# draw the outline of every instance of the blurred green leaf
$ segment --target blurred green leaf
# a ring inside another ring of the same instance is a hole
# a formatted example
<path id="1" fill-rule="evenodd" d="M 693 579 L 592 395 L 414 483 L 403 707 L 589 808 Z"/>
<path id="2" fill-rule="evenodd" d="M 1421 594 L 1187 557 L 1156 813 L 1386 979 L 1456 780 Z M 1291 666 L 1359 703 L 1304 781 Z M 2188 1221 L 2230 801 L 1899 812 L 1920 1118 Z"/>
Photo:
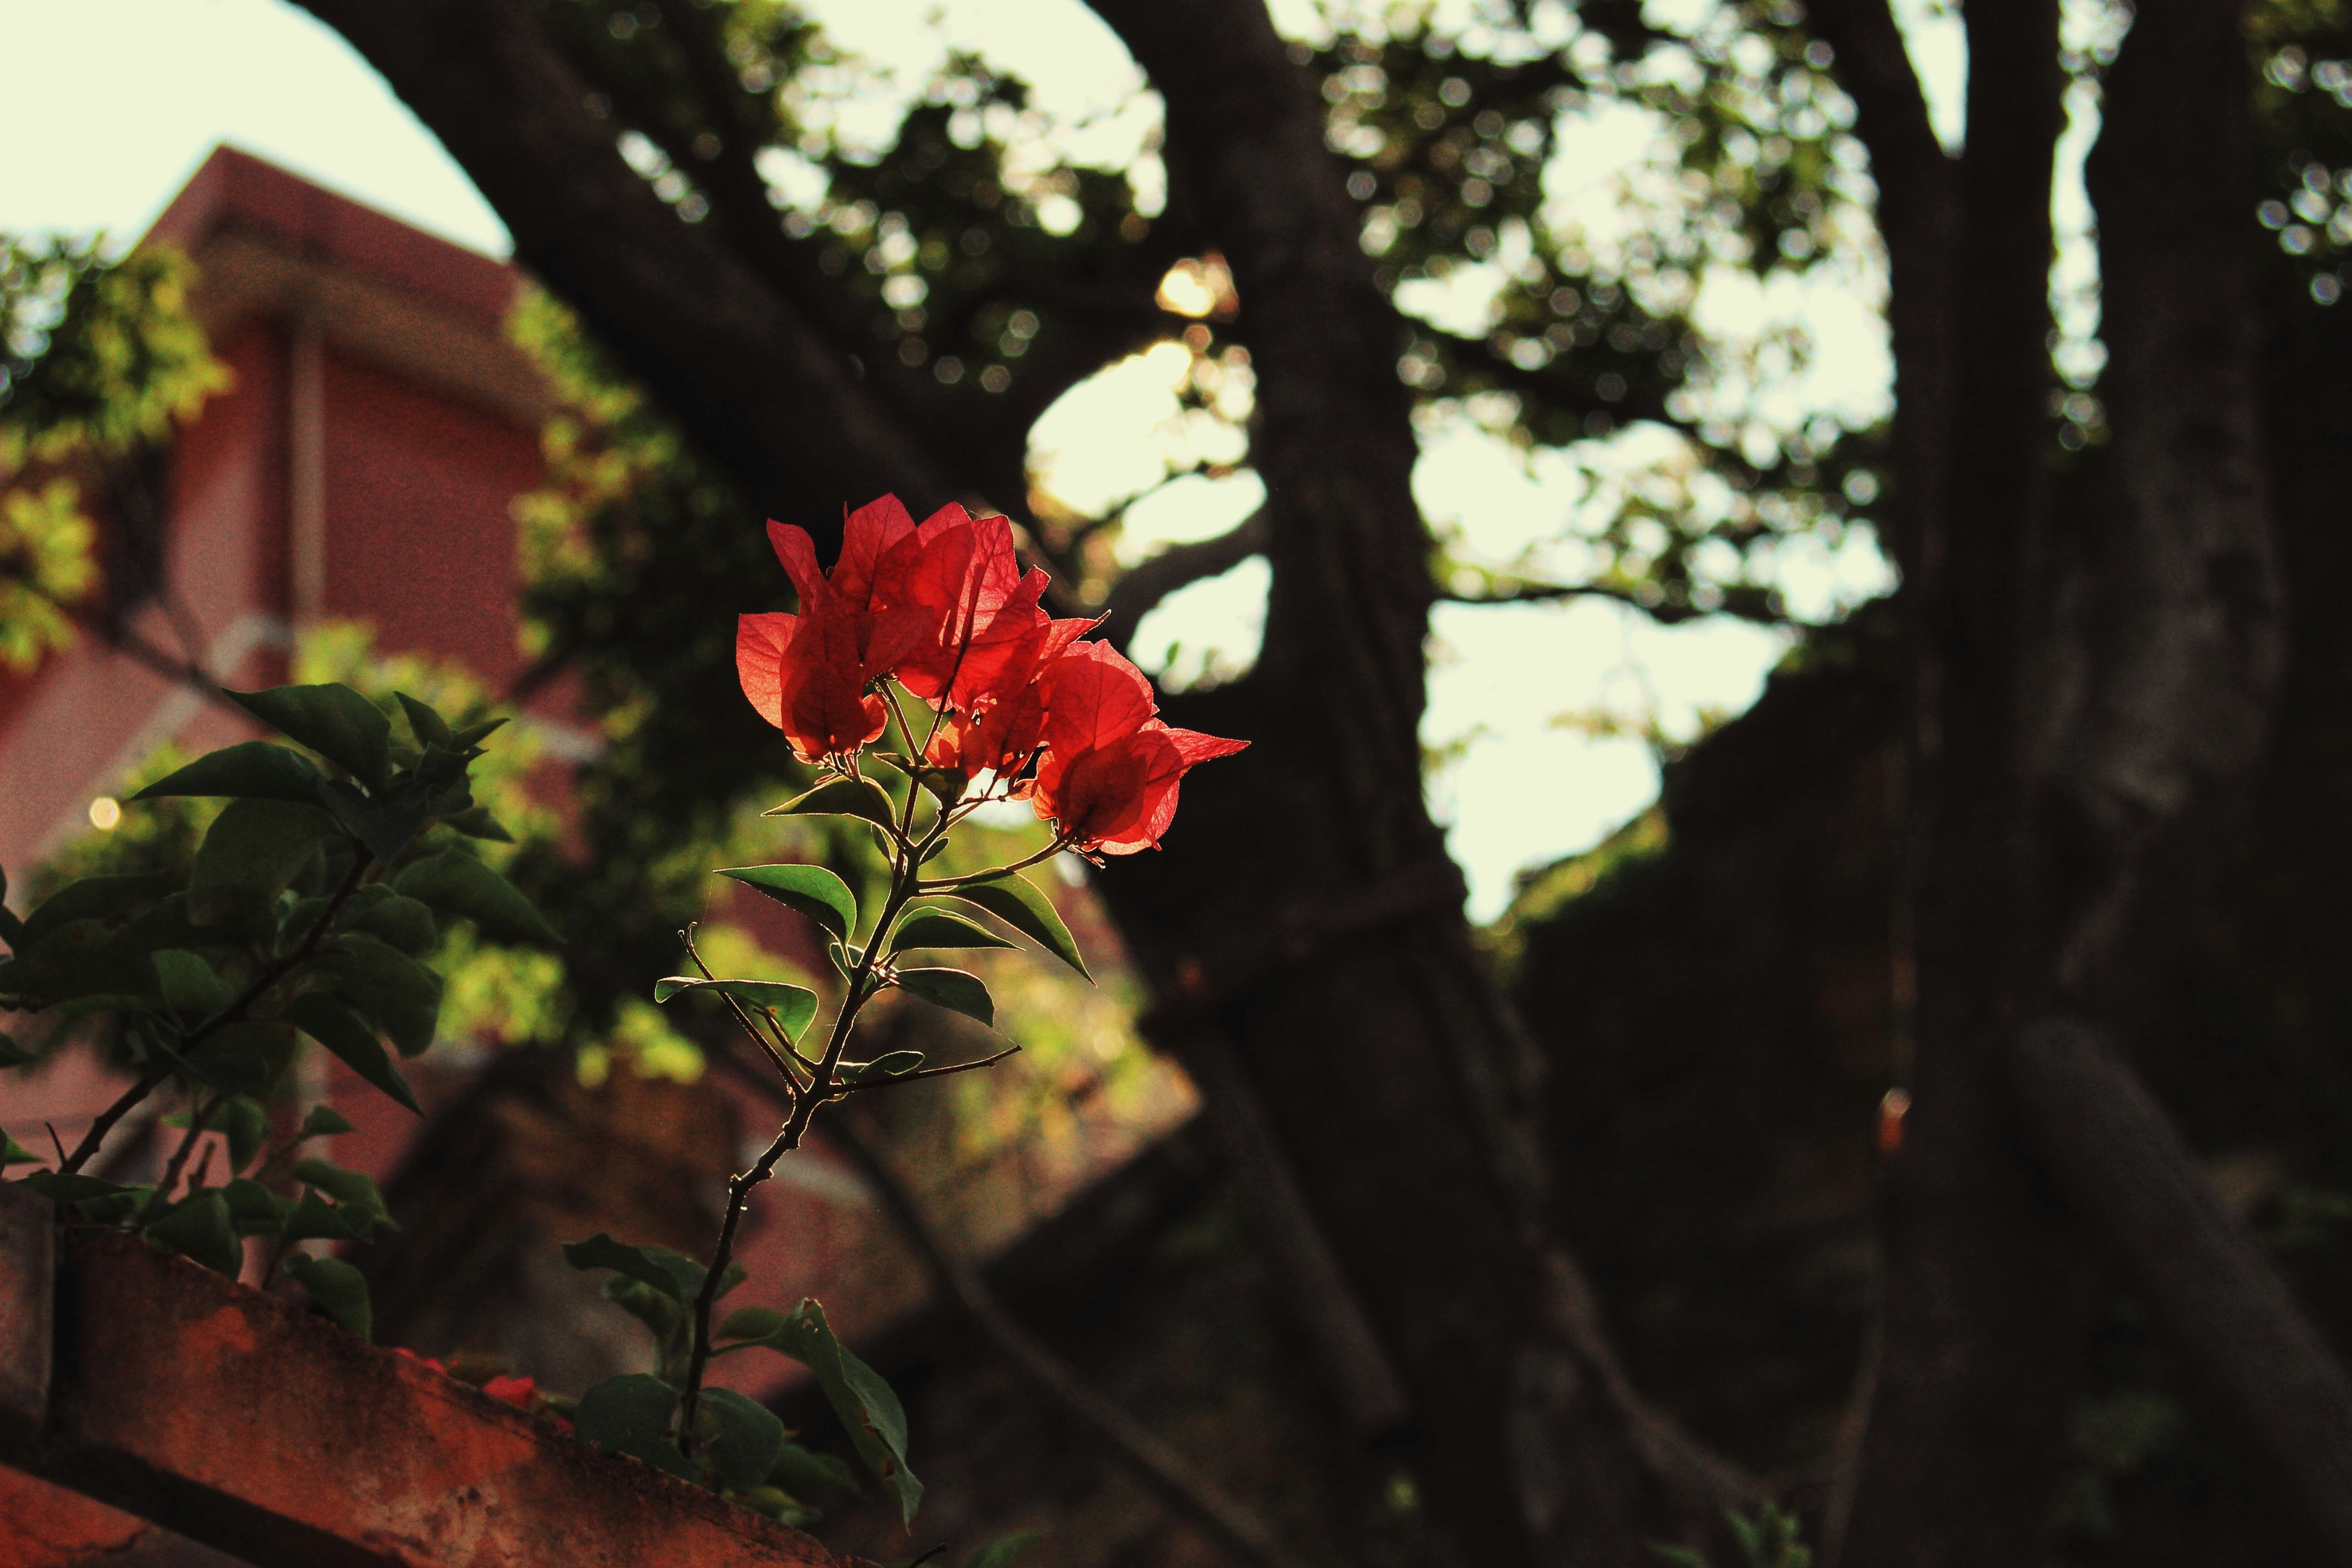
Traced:
<path id="1" fill-rule="evenodd" d="M 249 1177 L 238 1176 L 228 1183 L 221 1189 L 238 1235 L 279 1234 L 295 1208 L 294 1202 L 271 1191 L 261 1183 Z"/>
<path id="2" fill-rule="evenodd" d="M 216 1189 L 202 1189 L 175 1205 L 163 1217 L 146 1226 L 143 1233 L 152 1241 L 233 1279 L 242 1269 L 243 1249 L 224 1194 Z"/>
<path id="3" fill-rule="evenodd" d="M 33 1153 L 4 1131 L 0 1131 L 0 1169 L 21 1163 L 38 1163 L 44 1157 Z"/>
<path id="4" fill-rule="evenodd" d="M 662 1464 L 661 1447 L 672 1447 L 666 1437 L 680 1397 L 678 1390 L 649 1374 L 630 1373 L 594 1384 L 583 1394 L 573 1418 L 575 1436 L 614 1453 L 631 1456 L 650 1463 Z"/>
<path id="5" fill-rule="evenodd" d="M 452 731 L 446 720 L 430 706 L 403 692 L 395 691 L 394 695 L 401 706 L 408 722 L 413 739 L 420 751 L 430 745 L 437 745 L 453 751 L 460 749 L 452 744 Z"/>
<path id="6" fill-rule="evenodd" d="M 283 1016 L 351 1067 L 364 1080 L 421 1116 L 421 1106 L 372 1030 L 328 994 L 315 992 L 297 996 L 284 1005 Z"/>
<path id="7" fill-rule="evenodd" d="M 523 894 L 483 861 L 454 847 L 423 858 L 403 870 L 393 883 L 399 892 L 441 912 L 473 921 L 486 935 L 501 940 L 560 943 L 563 939 Z"/>
<path id="8" fill-rule="evenodd" d="M 564 1244 L 561 1251 L 569 1264 L 579 1270 L 609 1269 L 649 1286 L 675 1301 L 688 1300 L 700 1289 L 705 1271 L 701 1264 L 665 1248 L 635 1247 L 619 1241 L 602 1231 L 585 1241 Z"/>
<path id="9" fill-rule="evenodd" d="M 261 741 L 247 741 L 205 755 L 129 797 L 133 802 L 176 796 L 257 798 L 318 805 L 318 789 L 323 775 L 307 758 L 282 746 Z"/>
<path id="10" fill-rule="evenodd" d="M 711 1419 L 717 1430 L 703 1451 L 720 1481 L 729 1488 L 744 1491 L 767 1480 L 786 1436 L 782 1418 L 740 1393 L 724 1387 L 709 1386 L 701 1391 L 699 1406 Z"/>
<path id="11" fill-rule="evenodd" d="M 332 1321 L 362 1340 L 372 1340 L 372 1305 L 365 1278 L 356 1267 L 335 1258 L 319 1258 L 290 1252 L 283 1265 L 284 1271 L 303 1287 L 316 1305 Z"/>
<path id="12" fill-rule="evenodd" d="M 228 1152 L 228 1170 L 233 1173 L 242 1172 L 254 1159 L 267 1141 L 269 1124 L 268 1110 L 254 1099 L 242 1095 L 232 1098 L 215 1115 L 213 1124 L 224 1133 Z"/>
<path id="13" fill-rule="evenodd" d="M 236 993 L 215 973 L 211 965 L 194 952 L 167 948 L 152 954 L 165 1005 L 179 1012 L 206 1018 L 229 1005 Z"/>
<path id="14" fill-rule="evenodd" d="M 211 826 L 197 852 L 189 890 L 188 915 L 199 926 L 217 925 L 274 900 L 310 863 L 320 842 L 338 834 L 335 819 L 319 805 L 271 799 L 234 799 Z"/>
<path id="15" fill-rule="evenodd" d="M 348 686 L 331 683 L 307 686 L 291 685 L 247 692 L 228 691 L 225 694 L 265 722 L 344 769 L 373 791 L 383 788 L 389 766 L 390 721 L 373 703 Z"/>
<path id="16" fill-rule="evenodd" d="M 443 993 L 441 978 L 404 953 L 363 934 L 352 933 L 338 939 L 339 950 L 320 952 L 311 960 L 311 968 L 331 978 L 336 991 L 346 1003 L 377 1023 L 404 1057 L 413 1057 L 431 1046 L 436 1031 Z"/>

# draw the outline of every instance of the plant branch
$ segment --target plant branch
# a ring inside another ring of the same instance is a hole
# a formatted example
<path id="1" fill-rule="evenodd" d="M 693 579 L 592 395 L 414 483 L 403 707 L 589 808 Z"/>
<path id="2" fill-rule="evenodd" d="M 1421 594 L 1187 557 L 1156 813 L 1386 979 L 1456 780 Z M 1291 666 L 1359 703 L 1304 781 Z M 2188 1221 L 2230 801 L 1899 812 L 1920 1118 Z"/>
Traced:
<path id="1" fill-rule="evenodd" d="M 1125 652 L 1143 617 L 1168 596 L 1191 584 L 1221 574 L 1268 548 L 1271 529 L 1263 510 L 1223 534 L 1209 540 L 1173 545 L 1129 570 L 1110 587 L 1099 608 L 1104 616 L 1102 637 L 1112 646 Z"/>
<path id="2" fill-rule="evenodd" d="M 214 1017 L 204 1022 L 184 1038 L 176 1055 L 183 1060 L 221 1029 L 242 1019 L 250 1005 L 286 974 L 310 958 L 373 861 L 373 853 L 355 843 L 353 866 L 305 938 L 295 949 L 266 967 L 247 989 Z M 61 1169 L 61 1173 L 76 1173 L 95 1154 L 114 1126 L 167 1079 L 178 1062 L 168 1062 L 153 1068 L 98 1116 Z"/>
<path id="3" fill-rule="evenodd" d="M 992 1067 L 1019 1053 L 1023 1047 L 1015 1045 L 988 1057 L 971 1061 L 937 1068 L 929 1068 L 881 1079 L 855 1080 L 840 1086 L 835 1089 L 835 1098 L 839 1099 L 861 1091 L 899 1085 L 923 1079 L 952 1075 Z"/>
<path id="4" fill-rule="evenodd" d="M 916 858 L 903 833 L 892 833 L 898 853 L 890 889 L 874 927 L 874 934 L 853 969 L 823 1058 L 815 1064 L 810 1084 L 792 1101 L 784 1125 L 754 1166 L 730 1180 L 728 1205 L 708 1271 L 693 1303 L 691 1348 L 680 1407 L 679 1449 L 690 1458 L 698 1444 L 697 1427 L 701 1384 L 710 1355 L 710 1320 L 721 1280 L 731 1259 L 735 1238 L 752 1191 L 769 1179 L 778 1160 L 802 1144 L 816 1110 L 833 1095 L 836 1075 L 858 1013 L 885 986 L 869 987 L 886 933 L 901 908 L 918 890 Z"/>

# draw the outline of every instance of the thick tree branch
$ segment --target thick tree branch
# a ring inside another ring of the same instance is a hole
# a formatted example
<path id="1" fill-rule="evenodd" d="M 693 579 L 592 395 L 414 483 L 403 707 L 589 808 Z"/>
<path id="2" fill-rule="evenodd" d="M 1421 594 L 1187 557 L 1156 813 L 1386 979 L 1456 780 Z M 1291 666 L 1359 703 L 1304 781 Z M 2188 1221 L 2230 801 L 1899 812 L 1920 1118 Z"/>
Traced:
<path id="1" fill-rule="evenodd" d="M 1174 545 L 1152 556 L 1123 574 L 1110 589 L 1098 611 L 1107 616 L 1102 632 L 1104 638 L 1125 652 L 1142 618 L 1169 595 L 1193 583 L 1221 574 L 1266 549 L 1270 531 L 1262 510 L 1223 534 L 1207 540 Z"/>
<path id="2" fill-rule="evenodd" d="M 2296 1495 L 2332 1561 L 2352 1562 L 2352 1382 L 2137 1075 L 2079 1021 L 2053 1017 L 2025 1029 L 2015 1048 L 2012 1069 L 2040 1155 L 2071 1204 L 2092 1219 L 2126 1267 L 2192 1375 Z"/>
<path id="3" fill-rule="evenodd" d="M 941 463 L 862 381 L 862 369 L 708 227 L 684 223 L 618 155 L 613 125 L 593 112 L 590 90 L 522 0 L 307 0 L 306 7 L 347 37 L 442 140 L 507 222 L 520 260 L 569 302 L 691 432 L 757 508 L 830 541 L 840 532 L 842 499 L 898 490 L 919 510 L 976 492 L 966 475 Z"/>

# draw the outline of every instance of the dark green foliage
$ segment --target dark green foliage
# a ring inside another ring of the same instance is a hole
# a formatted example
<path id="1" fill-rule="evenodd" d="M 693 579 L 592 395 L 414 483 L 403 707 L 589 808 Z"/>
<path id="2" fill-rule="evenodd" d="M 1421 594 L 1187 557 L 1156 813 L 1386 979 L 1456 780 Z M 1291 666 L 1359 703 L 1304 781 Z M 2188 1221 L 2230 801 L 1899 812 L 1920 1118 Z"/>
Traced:
<path id="1" fill-rule="evenodd" d="M 246 1237 L 274 1237 L 280 1266 L 333 1321 L 364 1338 L 373 1326 L 365 1285 L 352 1265 L 289 1251 L 297 1241 L 366 1242 L 393 1221 L 372 1179 L 299 1152 L 310 1139 L 352 1129 L 333 1110 L 312 1106 L 294 1134 L 271 1146 L 268 1100 L 287 1093 L 299 1029 L 410 1110 L 419 1107 L 379 1036 L 412 1056 L 433 1042 L 443 982 L 414 956 L 436 945 L 433 901 L 499 935 L 548 933 L 521 895 L 460 848 L 424 849 L 418 837 L 437 816 L 472 809 L 467 773 L 490 725 L 455 733 L 424 705 L 402 700 L 421 750 L 401 748 L 377 707 L 345 686 L 308 686 L 243 695 L 245 705 L 368 786 L 329 775 L 306 756 L 270 742 L 247 742 L 192 762 L 133 799 L 165 821 L 163 832 L 144 835 L 131 823 L 108 847 L 116 864 L 58 886 L 25 921 L 6 924 L 12 956 L 0 965 L 0 995 L 34 1011 L 46 1045 L 91 1028 L 138 1078 L 115 1114 L 157 1091 L 184 1094 L 190 1113 L 165 1120 L 184 1131 L 159 1187 L 100 1181 L 79 1169 L 100 1147 L 104 1122 L 55 1170 L 35 1171 L 23 1181 L 85 1225 L 134 1226 L 152 1242 L 234 1278 L 242 1268 Z M 183 797 L 227 796 L 199 840 Z M 190 1164 L 198 1135 L 219 1131 L 227 1171 L 214 1185 L 215 1153 Z M 5 1066 L 36 1064 L 46 1053 L 11 1047 Z"/>
<path id="2" fill-rule="evenodd" d="M 937 948 L 1004 948 L 1015 945 L 967 920 L 944 912 L 917 911 L 899 921 L 892 936 L 889 950 L 892 954 L 912 949 Z"/>
<path id="3" fill-rule="evenodd" d="M 857 900 L 839 877 L 821 867 L 803 865 L 777 865 L 720 869 L 718 874 L 740 881 L 809 917 L 839 941 L 846 942 L 856 927 L 858 917 Z"/>
<path id="4" fill-rule="evenodd" d="M 966 885 L 947 890 L 944 895 L 977 906 L 1033 940 L 1091 982 L 1092 977 L 1075 942 L 1051 901 L 1024 877 L 1018 873 L 993 880 Z"/>
<path id="5" fill-rule="evenodd" d="M 320 1310 L 347 1331 L 363 1340 L 373 1338 L 372 1307 L 363 1277 L 354 1266 L 335 1258 L 315 1258 L 300 1254 L 290 1254 L 286 1263 L 286 1272 L 305 1289 Z"/>
<path id="6" fill-rule="evenodd" d="M 993 1005 L 983 982 L 971 973 L 950 968 L 918 968 L 898 970 L 895 980 L 898 986 L 930 1002 L 972 1018 L 985 1026 L 993 1026 Z"/>

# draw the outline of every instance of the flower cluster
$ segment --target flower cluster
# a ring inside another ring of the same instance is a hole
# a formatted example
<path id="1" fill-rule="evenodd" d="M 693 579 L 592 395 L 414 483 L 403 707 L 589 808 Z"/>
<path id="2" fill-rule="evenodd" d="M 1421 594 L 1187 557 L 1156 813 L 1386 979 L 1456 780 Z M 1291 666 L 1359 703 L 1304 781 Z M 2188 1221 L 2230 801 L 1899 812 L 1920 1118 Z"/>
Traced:
<path id="1" fill-rule="evenodd" d="M 741 616 L 737 646 L 739 673 L 746 696 L 804 763 L 835 763 L 884 736 L 893 718 L 892 680 L 926 707 L 929 733 L 906 739 L 927 764 L 965 783 L 988 774 L 1004 797 L 1031 800 L 1038 815 L 1055 823 L 1060 841 L 1087 854 L 1125 855 L 1157 846 L 1174 814 L 1180 779 L 1196 763 L 1239 752 L 1248 743 L 1173 728 L 1159 719 L 1149 679 L 1110 646 L 1081 640 L 1098 622 L 1052 617 L 1043 606 L 1046 574 L 1020 568 L 1009 522 L 949 505 L 918 526 L 895 497 L 886 496 L 850 514 L 841 554 L 829 576 L 819 570 L 812 538 L 800 528 L 770 522 L 770 538 L 800 597 L 801 613 Z"/>

